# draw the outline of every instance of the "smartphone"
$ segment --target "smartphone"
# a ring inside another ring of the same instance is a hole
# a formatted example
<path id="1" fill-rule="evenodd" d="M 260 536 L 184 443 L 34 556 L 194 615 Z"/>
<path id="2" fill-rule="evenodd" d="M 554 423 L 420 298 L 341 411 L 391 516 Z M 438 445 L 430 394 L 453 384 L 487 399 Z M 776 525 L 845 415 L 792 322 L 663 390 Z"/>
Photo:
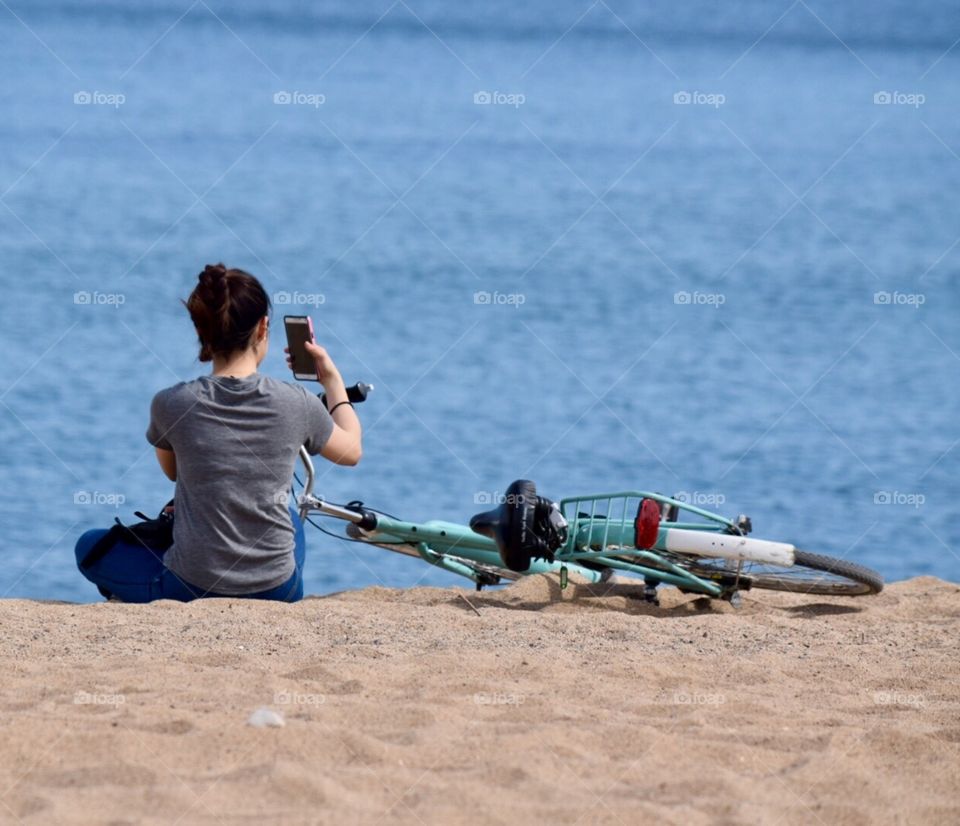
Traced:
<path id="1" fill-rule="evenodd" d="M 306 342 L 314 342 L 314 336 L 311 317 L 307 316 L 294 316 L 286 315 L 284 319 L 288 345 L 293 362 L 293 371 L 295 379 L 318 381 L 315 362 L 307 352 L 305 346 Z"/>

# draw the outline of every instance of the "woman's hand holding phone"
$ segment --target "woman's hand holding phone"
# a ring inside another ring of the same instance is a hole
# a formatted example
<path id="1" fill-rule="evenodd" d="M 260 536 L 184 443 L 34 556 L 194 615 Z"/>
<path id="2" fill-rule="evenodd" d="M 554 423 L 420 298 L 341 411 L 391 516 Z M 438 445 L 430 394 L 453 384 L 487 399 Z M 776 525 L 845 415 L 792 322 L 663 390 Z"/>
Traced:
<path id="1" fill-rule="evenodd" d="M 328 353 L 325 348 L 313 342 L 307 342 L 305 346 L 308 354 L 312 356 L 316 365 L 318 379 L 325 389 L 329 389 L 328 384 L 333 383 L 343 384 L 342 378 L 337 367 Z"/>
<path id="2" fill-rule="evenodd" d="M 339 371 L 326 349 L 315 342 L 311 319 L 307 316 L 284 316 L 288 345 L 285 349 L 287 363 L 297 379 L 312 380 L 310 364 L 314 365 L 316 378 L 324 386 L 327 409 L 332 411 L 334 428 L 320 454 L 338 464 L 352 465 L 358 462 L 362 454 L 362 428 L 353 408 Z"/>
<path id="3" fill-rule="evenodd" d="M 308 341 L 304 344 L 306 351 L 313 359 L 316 366 L 317 378 L 325 389 L 329 390 L 329 384 L 342 385 L 343 381 L 338 369 L 325 348 L 313 342 Z M 292 370 L 294 366 L 294 359 L 290 352 L 290 346 L 284 348 L 288 367 Z"/>

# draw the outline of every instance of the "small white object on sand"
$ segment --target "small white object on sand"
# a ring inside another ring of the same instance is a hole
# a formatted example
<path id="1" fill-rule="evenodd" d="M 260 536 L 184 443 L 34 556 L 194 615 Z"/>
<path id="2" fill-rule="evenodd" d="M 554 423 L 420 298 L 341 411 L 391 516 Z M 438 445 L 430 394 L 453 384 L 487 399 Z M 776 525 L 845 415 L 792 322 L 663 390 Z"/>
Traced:
<path id="1" fill-rule="evenodd" d="M 247 724 L 259 728 L 270 727 L 282 727 L 286 725 L 282 714 L 274 710 L 267 707 L 261 707 L 254 711 L 248 719 Z"/>

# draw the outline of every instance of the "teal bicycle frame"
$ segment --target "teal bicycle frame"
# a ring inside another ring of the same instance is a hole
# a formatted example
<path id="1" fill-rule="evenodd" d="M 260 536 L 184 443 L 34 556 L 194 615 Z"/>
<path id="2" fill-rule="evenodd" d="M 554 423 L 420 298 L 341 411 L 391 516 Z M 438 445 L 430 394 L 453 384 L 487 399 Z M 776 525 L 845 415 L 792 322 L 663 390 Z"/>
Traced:
<path id="1" fill-rule="evenodd" d="M 591 583 L 599 583 L 615 570 L 643 577 L 647 582 L 672 584 L 682 589 L 715 597 L 727 597 L 737 590 L 696 575 L 665 557 L 668 529 L 740 534 L 740 528 L 733 521 L 695 506 L 656 493 L 631 491 L 566 498 L 560 501 L 560 508 L 569 524 L 567 541 L 554 555 L 554 561 L 534 560 L 523 574 L 506 569 L 494 541 L 460 524 L 437 520 L 420 523 L 400 520 L 377 513 L 364 512 L 329 503 L 313 495 L 314 471 L 309 454 L 302 448 L 300 454 L 307 476 L 303 492 L 298 500 L 301 519 L 315 512 L 349 522 L 347 533 L 350 538 L 393 551 L 420 558 L 430 564 L 473 581 L 479 588 L 530 574 L 557 573 L 565 585 L 568 574 L 575 574 Z M 660 526 L 656 544 L 649 551 L 634 547 L 634 504 L 648 498 L 706 521 L 670 522 Z"/>

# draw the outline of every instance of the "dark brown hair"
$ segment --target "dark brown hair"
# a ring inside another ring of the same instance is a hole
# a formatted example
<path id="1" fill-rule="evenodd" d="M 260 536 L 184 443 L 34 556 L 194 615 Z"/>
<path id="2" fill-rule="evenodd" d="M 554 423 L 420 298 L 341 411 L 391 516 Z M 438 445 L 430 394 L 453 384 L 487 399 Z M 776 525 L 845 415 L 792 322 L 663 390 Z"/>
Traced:
<path id="1" fill-rule="evenodd" d="M 240 269 L 229 269 L 221 263 L 207 266 L 198 276 L 198 283 L 185 304 L 196 329 L 200 344 L 199 361 L 211 361 L 215 355 L 227 356 L 236 351 L 246 349 L 250 344 L 259 322 L 270 310 L 270 300 L 259 281 L 252 275 Z"/>

